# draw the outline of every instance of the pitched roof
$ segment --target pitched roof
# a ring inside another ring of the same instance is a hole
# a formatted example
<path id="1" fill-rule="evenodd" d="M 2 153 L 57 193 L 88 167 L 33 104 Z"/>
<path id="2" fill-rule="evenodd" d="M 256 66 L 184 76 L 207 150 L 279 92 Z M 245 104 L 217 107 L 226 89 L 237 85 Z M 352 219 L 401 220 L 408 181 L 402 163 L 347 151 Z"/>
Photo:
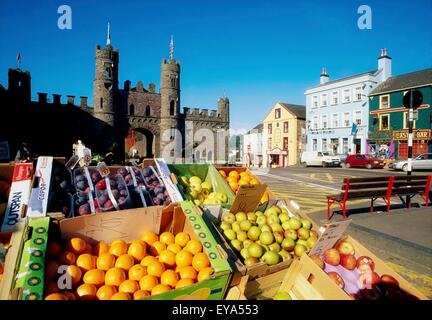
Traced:
<path id="1" fill-rule="evenodd" d="M 246 133 L 246 134 L 257 133 L 261 133 L 263 128 L 263 124 L 261 123 L 257 125 Z"/>
<path id="2" fill-rule="evenodd" d="M 374 75 L 379 71 L 378 69 L 370 71 L 366 72 L 365 72 L 350 76 L 338 79 L 332 80 L 322 84 L 319 84 L 308 89 L 307 90 L 316 88 L 327 85 L 343 81 L 359 77 L 367 75 Z"/>
<path id="3" fill-rule="evenodd" d="M 430 68 L 392 77 L 391 77 L 384 82 L 379 85 L 373 90 L 368 94 L 371 96 L 380 94 L 388 92 L 400 91 L 411 88 L 424 86 L 428 85 L 432 85 L 432 68 Z"/>
<path id="4" fill-rule="evenodd" d="M 290 104 L 279 102 L 279 104 L 285 108 L 285 109 L 293 114 L 299 119 L 306 119 L 306 108 L 304 105 L 300 105 Z"/>

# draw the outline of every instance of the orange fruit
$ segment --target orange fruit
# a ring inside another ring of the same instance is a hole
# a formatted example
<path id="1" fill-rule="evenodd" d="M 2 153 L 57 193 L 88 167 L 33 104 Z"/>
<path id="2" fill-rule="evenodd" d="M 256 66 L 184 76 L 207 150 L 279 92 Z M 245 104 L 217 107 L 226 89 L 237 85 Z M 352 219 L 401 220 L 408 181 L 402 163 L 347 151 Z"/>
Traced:
<path id="1" fill-rule="evenodd" d="M 195 255 L 192 260 L 192 265 L 195 270 L 199 272 L 205 268 L 209 267 L 210 266 L 210 262 L 206 254 L 204 253 L 199 253 Z"/>
<path id="2" fill-rule="evenodd" d="M 140 288 L 141 290 L 150 291 L 157 285 L 159 284 L 159 281 L 157 277 L 149 275 L 145 275 L 139 282 Z"/>
<path id="3" fill-rule="evenodd" d="M 239 186 L 240 185 L 236 182 L 229 182 L 229 185 L 234 192 L 236 192 L 238 190 Z"/>
<path id="4" fill-rule="evenodd" d="M 168 267 L 174 267 L 176 263 L 176 254 L 168 250 L 165 250 L 161 252 L 159 256 L 159 262 L 165 263 L 164 264 Z"/>
<path id="5" fill-rule="evenodd" d="M 72 284 L 74 287 L 81 283 L 82 272 L 81 270 L 78 266 L 74 265 L 69 265 L 66 270 L 66 272 L 71 278 Z"/>
<path id="6" fill-rule="evenodd" d="M 55 293 L 59 293 L 60 291 L 56 282 L 52 281 L 46 281 L 44 285 L 44 291 L 45 295 L 49 295 Z"/>
<path id="7" fill-rule="evenodd" d="M 56 278 L 58 274 L 57 272 L 58 270 L 59 265 L 56 261 L 52 260 L 48 260 L 45 266 L 45 279 L 50 280 L 52 280 Z"/>
<path id="8" fill-rule="evenodd" d="M 110 246 L 104 242 L 100 242 L 94 246 L 93 251 L 93 255 L 97 256 L 97 257 L 101 255 L 103 253 L 109 253 Z"/>
<path id="9" fill-rule="evenodd" d="M 95 298 L 97 293 L 97 289 L 95 285 L 89 284 L 81 284 L 77 289 L 77 294 L 80 299 L 87 300 L 91 300 Z"/>
<path id="10" fill-rule="evenodd" d="M 166 250 L 166 245 L 163 243 L 159 241 L 155 241 L 150 247 L 150 253 L 154 256 L 158 256 L 162 251 Z"/>
<path id="11" fill-rule="evenodd" d="M 176 254 L 176 265 L 180 267 L 190 266 L 192 263 L 193 256 L 189 251 L 183 250 Z"/>
<path id="12" fill-rule="evenodd" d="M 230 177 L 235 179 L 238 180 L 240 175 L 239 174 L 236 170 L 233 170 L 229 172 L 228 176 L 230 179 Z"/>
<path id="13" fill-rule="evenodd" d="M 87 245 L 86 241 L 80 238 L 76 237 L 75 237 L 68 240 L 67 239 L 66 246 L 67 250 L 74 253 L 74 254 L 78 256 L 86 252 L 87 246 Z"/>
<path id="14" fill-rule="evenodd" d="M 144 258 L 141 262 L 140 264 L 143 266 L 147 267 L 150 262 L 153 261 L 157 261 L 159 260 L 155 257 L 149 255 L 145 257 Z"/>
<path id="15" fill-rule="evenodd" d="M 161 294 L 167 292 L 168 292 L 172 289 L 169 286 L 161 284 L 157 284 L 151 291 L 151 295 L 156 295 Z"/>
<path id="16" fill-rule="evenodd" d="M 66 292 L 62 292 L 62 294 L 66 296 L 68 299 L 69 300 L 75 300 L 77 299 L 75 294 L 72 292 L 64 291 Z"/>
<path id="17" fill-rule="evenodd" d="M 168 250 L 174 253 L 175 254 L 176 254 L 182 250 L 182 247 L 179 245 L 175 243 L 174 243 L 167 245 L 167 250 Z"/>
<path id="18" fill-rule="evenodd" d="M 258 179 L 254 178 L 252 178 L 249 182 L 250 185 L 259 185 L 260 183 Z"/>
<path id="19" fill-rule="evenodd" d="M 114 267 L 114 268 L 109 269 L 105 274 L 105 284 L 108 285 L 119 286 L 122 282 L 126 280 L 126 275 L 124 270 L 123 269 Z"/>
<path id="20" fill-rule="evenodd" d="M 128 250 L 128 246 L 126 242 L 122 240 L 116 240 L 114 241 L 113 241 L 110 247 L 109 252 L 110 253 L 117 257 L 122 256 L 120 255 L 126 254 Z"/>
<path id="21" fill-rule="evenodd" d="M 123 292 L 132 294 L 140 289 L 139 283 L 137 281 L 131 280 L 126 280 L 122 282 L 119 287 L 119 292 Z"/>
<path id="22" fill-rule="evenodd" d="M 115 266 L 116 268 L 120 268 L 126 271 L 127 271 L 135 264 L 135 260 L 134 259 L 131 255 L 127 254 L 124 254 L 120 256 L 116 259 Z"/>
<path id="23" fill-rule="evenodd" d="M 188 266 L 180 268 L 179 272 L 181 280 L 182 279 L 189 279 L 196 280 L 198 275 L 197 271 L 191 266 Z"/>
<path id="24" fill-rule="evenodd" d="M 96 264 L 97 269 L 103 270 L 106 271 L 115 266 L 116 259 L 115 256 L 109 253 L 101 253 L 97 259 Z"/>
<path id="25" fill-rule="evenodd" d="M 174 235 L 170 232 L 163 232 L 159 237 L 159 241 L 167 245 L 174 243 L 175 239 Z"/>
<path id="26" fill-rule="evenodd" d="M 133 298 L 135 300 L 139 300 L 144 298 L 150 296 L 150 292 L 145 290 L 139 290 L 135 292 L 134 291 Z"/>
<path id="27" fill-rule="evenodd" d="M 150 246 L 159 239 L 157 234 L 156 234 L 152 231 L 147 231 L 142 234 L 141 239 L 143 241 L 148 245 Z"/>
<path id="28" fill-rule="evenodd" d="M 218 170 L 219 173 L 225 178 L 226 178 L 226 174 L 224 170 Z"/>
<path id="29" fill-rule="evenodd" d="M 160 279 L 161 279 L 161 284 L 169 286 L 172 288 L 175 288 L 176 284 L 177 283 L 179 279 L 177 273 L 173 270 L 167 270 L 163 272 Z"/>
<path id="30" fill-rule="evenodd" d="M 147 246 L 145 242 L 141 240 L 136 240 L 138 241 L 133 241 L 130 245 L 128 250 L 128 254 L 132 256 L 135 260 L 136 261 L 141 261 L 146 255 Z"/>
<path id="31" fill-rule="evenodd" d="M 245 179 L 240 179 L 238 183 L 238 185 L 239 187 L 243 185 L 249 185 L 249 181 L 243 180 Z"/>
<path id="32" fill-rule="evenodd" d="M 176 290 L 177 289 L 189 286 L 195 283 L 194 280 L 187 278 L 183 278 L 185 279 L 181 279 L 177 282 L 176 286 Z"/>
<path id="33" fill-rule="evenodd" d="M 187 251 L 188 251 L 194 255 L 202 251 L 202 245 L 200 241 L 195 240 L 191 240 L 185 245 L 187 246 L 183 249 Z"/>
<path id="34" fill-rule="evenodd" d="M 115 286 L 109 285 L 103 285 L 97 290 L 97 294 L 96 295 L 99 300 L 110 300 L 112 296 L 116 293 L 117 293 L 117 289 Z"/>
<path id="35" fill-rule="evenodd" d="M 60 265 L 71 265 L 75 264 L 76 260 L 76 256 L 74 253 L 67 251 L 66 251 L 62 253 L 59 258 L 59 261 L 58 261 Z"/>
<path id="36" fill-rule="evenodd" d="M 176 244 L 183 248 L 183 246 L 184 248 L 190 239 L 190 236 L 186 233 L 182 232 L 180 232 L 176 234 L 175 239 L 175 244 Z"/>
<path id="37" fill-rule="evenodd" d="M 46 300 L 69 300 L 67 296 L 65 294 L 59 293 L 53 293 L 51 294 L 46 296 L 45 299 Z"/>
<path id="38" fill-rule="evenodd" d="M 112 296 L 110 300 L 131 300 L 131 296 L 127 293 L 123 292 L 120 292 L 116 293 Z"/>
<path id="39" fill-rule="evenodd" d="M 198 282 L 202 281 L 211 277 L 211 276 L 214 272 L 214 269 L 211 267 L 207 267 L 198 272 L 198 276 L 197 278 Z"/>
<path id="40" fill-rule="evenodd" d="M 76 261 L 76 265 L 82 269 L 82 271 L 88 271 L 96 268 L 96 266 L 97 258 L 91 254 L 86 253 L 79 255 Z"/>
<path id="41" fill-rule="evenodd" d="M 236 183 L 238 182 L 238 178 L 231 177 L 227 177 L 229 178 L 226 178 L 226 182 L 229 184 L 232 183 Z"/>
<path id="42" fill-rule="evenodd" d="M 242 172 L 241 174 L 240 172 L 240 180 L 243 180 L 249 183 L 251 179 L 250 175 L 246 172 Z"/>
<path id="43" fill-rule="evenodd" d="M 97 269 L 93 269 L 86 272 L 83 277 L 83 282 L 88 284 L 92 284 L 98 287 L 103 285 L 105 280 L 105 272 L 102 270 Z"/>
<path id="44" fill-rule="evenodd" d="M 148 275 L 152 275 L 158 277 L 160 277 L 163 272 L 165 271 L 165 267 L 164 264 L 158 261 L 151 261 L 147 267 L 147 273 Z"/>
<path id="45" fill-rule="evenodd" d="M 56 258 L 61 255 L 62 249 L 62 248 L 59 243 L 55 242 L 49 242 L 47 245 L 46 253 L 46 257 L 49 258 Z"/>
<path id="46" fill-rule="evenodd" d="M 146 275 L 147 273 L 146 267 L 139 264 L 137 264 L 135 265 L 129 269 L 128 274 L 128 278 L 131 280 L 139 281 L 142 277 Z"/>

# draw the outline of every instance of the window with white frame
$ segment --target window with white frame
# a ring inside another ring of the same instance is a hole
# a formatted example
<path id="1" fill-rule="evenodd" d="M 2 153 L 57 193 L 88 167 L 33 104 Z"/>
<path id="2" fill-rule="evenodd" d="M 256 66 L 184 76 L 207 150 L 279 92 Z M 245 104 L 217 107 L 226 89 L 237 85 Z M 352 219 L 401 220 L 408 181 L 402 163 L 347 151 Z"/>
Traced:
<path id="1" fill-rule="evenodd" d="M 333 91 L 332 94 L 331 103 L 332 105 L 336 105 L 340 102 L 338 100 L 339 96 L 339 92 L 337 91 Z"/>
<path id="2" fill-rule="evenodd" d="M 348 138 L 343 138 L 343 152 L 344 154 L 348 154 L 349 150 L 348 145 Z"/>
<path id="3" fill-rule="evenodd" d="M 322 115 L 321 118 L 321 125 L 323 129 L 327 129 L 327 115 Z"/>
<path id="4" fill-rule="evenodd" d="M 349 89 L 345 89 L 343 92 L 343 102 L 345 103 L 349 103 L 351 100 L 351 90 Z"/>
<path id="5" fill-rule="evenodd" d="M 362 123 L 362 112 L 361 110 L 357 110 L 356 112 L 355 110 L 354 117 L 354 121 L 356 124 L 357 125 L 361 125 Z"/>
<path id="6" fill-rule="evenodd" d="M 333 128 L 337 128 L 339 125 L 338 121 L 339 115 L 336 113 L 332 115 L 332 126 Z"/>
<path id="7" fill-rule="evenodd" d="M 351 125 L 350 116 L 350 112 L 344 112 L 343 119 L 343 123 L 345 127 L 350 127 Z"/>
<path id="8" fill-rule="evenodd" d="M 327 106 L 327 94 L 322 94 L 321 97 L 321 106 Z"/>
<path id="9" fill-rule="evenodd" d="M 354 99 L 355 97 L 356 101 L 358 101 L 362 100 L 362 92 L 361 87 L 356 87 L 355 90 L 355 94 Z"/>
<path id="10" fill-rule="evenodd" d="M 318 98 L 317 96 L 313 96 L 312 99 L 312 106 L 314 107 L 318 107 Z"/>
<path id="11" fill-rule="evenodd" d="M 320 151 L 325 152 L 327 151 L 327 139 L 322 139 L 322 150 Z"/>
<path id="12" fill-rule="evenodd" d="M 312 148 L 313 150 L 311 151 L 317 151 L 317 139 L 313 139 Z"/>
<path id="13" fill-rule="evenodd" d="M 314 129 L 318 129 L 318 116 L 314 116 L 313 119 L 312 128 Z"/>

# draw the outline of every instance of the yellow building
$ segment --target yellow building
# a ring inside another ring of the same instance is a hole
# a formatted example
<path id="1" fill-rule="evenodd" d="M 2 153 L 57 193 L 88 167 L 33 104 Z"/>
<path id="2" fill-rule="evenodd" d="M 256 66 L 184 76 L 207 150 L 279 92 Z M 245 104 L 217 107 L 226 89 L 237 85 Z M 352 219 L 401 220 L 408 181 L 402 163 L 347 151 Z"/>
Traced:
<path id="1" fill-rule="evenodd" d="M 305 141 L 305 126 L 306 110 L 304 105 L 297 105 L 278 102 L 273 106 L 271 110 L 265 118 L 263 122 L 263 141 L 262 145 L 263 151 L 263 167 L 288 167 L 299 163 L 301 152 L 304 151 L 306 146 Z"/>

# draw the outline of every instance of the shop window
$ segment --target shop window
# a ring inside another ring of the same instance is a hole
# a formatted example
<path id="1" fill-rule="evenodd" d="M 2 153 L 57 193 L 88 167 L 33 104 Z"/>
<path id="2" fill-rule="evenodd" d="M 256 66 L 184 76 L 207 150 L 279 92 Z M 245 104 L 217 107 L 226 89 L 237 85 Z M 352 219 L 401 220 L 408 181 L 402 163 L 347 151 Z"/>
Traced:
<path id="1" fill-rule="evenodd" d="M 409 125 L 409 112 L 404 112 L 403 117 L 404 117 L 403 120 L 403 129 L 408 129 Z M 413 120 L 413 129 L 417 128 L 416 127 L 416 120 Z"/>
<path id="2" fill-rule="evenodd" d="M 379 130 L 389 130 L 390 128 L 390 115 L 388 114 L 381 114 L 379 118 Z"/>

